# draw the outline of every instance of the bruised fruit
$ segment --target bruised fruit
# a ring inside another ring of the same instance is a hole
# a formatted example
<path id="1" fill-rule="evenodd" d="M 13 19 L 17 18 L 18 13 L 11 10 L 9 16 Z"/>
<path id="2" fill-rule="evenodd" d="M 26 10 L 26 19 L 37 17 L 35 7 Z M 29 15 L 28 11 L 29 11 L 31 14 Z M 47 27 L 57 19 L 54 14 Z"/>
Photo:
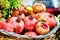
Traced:
<path id="1" fill-rule="evenodd" d="M 14 28 L 14 32 L 18 33 L 19 34 L 20 32 L 21 34 L 24 28 L 24 22 L 18 17 L 11 17 L 8 22 L 9 23 L 11 23 L 12 24 Z"/>
<path id="2" fill-rule="evenodd" d="M 33 6 L 33 11 L 39 13 L 37 12 L 41 12 L 44 11 L 45 13 L 46 9 L 46 6 L 42 3 L 35 3 Z"/>
<path id="3" fill-rule="evenodd" d="M 49 25 L 45 22 L 38 22 L 36 25 L 36 33 L 43 35 L 48 33 L 50 30 Z"/>
<path id="4" fill-rule="evenodd" d="M 25 17 L 24 21 L 25 25 L 25 30 L 28 31 L 32 31 L 36 28 L 35 27 L 37 21 L 34 17 L 28 16 L 29 17 Z"/>
<path id="5" fill-rule="evenodd" d="M 29 32 L 24 33 L 24 35 L 29 36 L 36 36 L 38 35 L 34 32 L 29 31 Z"/>

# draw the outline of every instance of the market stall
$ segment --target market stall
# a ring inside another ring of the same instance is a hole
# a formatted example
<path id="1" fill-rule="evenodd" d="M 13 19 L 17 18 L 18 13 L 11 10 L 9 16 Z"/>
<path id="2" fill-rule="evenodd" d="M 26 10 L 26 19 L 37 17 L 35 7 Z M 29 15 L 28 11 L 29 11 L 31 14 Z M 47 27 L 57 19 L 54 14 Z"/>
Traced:
<path id="1" fill-rule="evenodd" d="M 59 35 L 60 31 L 60 21 L 59 23 L 60 19 L 60 7 L 59 4 L 60 6 L 59 1 L 54 0 L 56 1 L 52 0 L 54 1 L 50 0 L 46 1 L 48 0 L 26 0 L 28 1 L 24 0 L 0 0 L 0 40 L 55 40 L 53 39 L 58 40 L 60 39 L 60 33 Z"/>

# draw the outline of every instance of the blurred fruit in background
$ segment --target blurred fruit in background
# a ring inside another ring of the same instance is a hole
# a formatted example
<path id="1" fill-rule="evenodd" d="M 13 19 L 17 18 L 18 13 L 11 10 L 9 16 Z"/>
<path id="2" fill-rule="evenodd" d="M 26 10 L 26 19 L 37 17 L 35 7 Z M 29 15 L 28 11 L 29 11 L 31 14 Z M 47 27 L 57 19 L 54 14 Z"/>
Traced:
<path id="1" fill-rule="evenodd" d="M 60 15 L 60 11 L 59 8 L 47 8 L 47 10 L 46 11 L 50 13 L 55 15 L 56 17 L 59 13 Z"/>
<path id="2" fill-rule="evenodd" d="M 28 14 L 29 12 L 29 14 L 33 12 L 33 8 L 30 6 L 26 6 L 26 10 Z"/>
<path id="3" fill-rule="evenodd" d="M 45 13 L 46 9 L 46 6 L 44 4 L 40 3 L 35 3 L 33 6 L 33 11 L 37 13 L 37 12 L 41 12 L 44 11 Z"/>

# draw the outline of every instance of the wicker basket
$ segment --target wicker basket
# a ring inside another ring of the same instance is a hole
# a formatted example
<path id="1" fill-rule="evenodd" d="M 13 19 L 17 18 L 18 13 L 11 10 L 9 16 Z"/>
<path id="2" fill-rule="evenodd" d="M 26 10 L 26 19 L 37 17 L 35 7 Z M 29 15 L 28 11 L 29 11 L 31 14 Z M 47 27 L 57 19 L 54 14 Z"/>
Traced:
<path id="1" fill-rule="evenodd" d="M 4 30 L 0 30 L 0 32 L 6 35 L 15 37 L 23 39 L 33 39 L 31 38 L 36 39 L 38 39 L 47 37 L 51 35 L 56 32 L 59 27 L 59 19 L 58 21 L 57 17 L 55 17 L 56 21 L 56 25 L 55 26 L 49 33 L 45 35 L 33 36 L 26 36 L 14 33 L 15 32 L 8 32 Z"/>

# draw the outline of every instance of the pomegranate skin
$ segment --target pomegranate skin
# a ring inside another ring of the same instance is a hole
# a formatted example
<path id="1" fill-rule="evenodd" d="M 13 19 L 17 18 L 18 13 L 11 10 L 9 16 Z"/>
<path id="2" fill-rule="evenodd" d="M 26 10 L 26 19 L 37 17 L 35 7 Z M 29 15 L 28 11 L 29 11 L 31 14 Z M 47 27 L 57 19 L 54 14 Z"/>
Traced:
<path id="1" fill-rule="evenodd" d="M 24 35 L 29 36 L 36 36 L 38 35 L 34 32 L 30 31 L 25 33 L 24 34 Z"/>
<path id="2" fill-rule="evenodd" d="M 51 29 L 54 28 L 54 27 L 56 23 L 56 19 L 55 21 L 54 15 L 51 14 L 47 12 L 46 13 L 44 12 L 40 12 L 42 13 L 37 13 L 36 19 L 37 18 L 38 20 L 38 17 L 44 17 L 46 21 Z"/>
<path id="3" fill-rule="evenodd" d="M 38 22 L 36 25 L 36 33 L 37 33 L 41 35 L 47 34 L 50 30 L 50 28 L 46 22 Z M 44 23 L 43 25 L 41 24 Z M 45 25 L 44 26 L 44 24 L 45 24 Z M 41 27 L 41 25 L 42 25 L 42 26 Z"/>
<path id="4" fill-rule="evenodd" d="M 35 26 L 37 21 L 35 18 L 31 18 L 30 20 L 30 17 L 25 17 L 24 21 L 25 25 L 25 30 L 28 31 L 34 31 L 35 30 Z"/>
<path id="5" fill-rule="evenodd" d="M 17 19 L 19 18 L 15 17 L 11 17 L 8 22 L 9 23 L 11 23 L 12 24 L 14 28 L 14 32 L 18 33 L 19 34 L 20 32 L 21 34 L 24 29 L 24 23 L 21 19 L 18 23 Z"/>

